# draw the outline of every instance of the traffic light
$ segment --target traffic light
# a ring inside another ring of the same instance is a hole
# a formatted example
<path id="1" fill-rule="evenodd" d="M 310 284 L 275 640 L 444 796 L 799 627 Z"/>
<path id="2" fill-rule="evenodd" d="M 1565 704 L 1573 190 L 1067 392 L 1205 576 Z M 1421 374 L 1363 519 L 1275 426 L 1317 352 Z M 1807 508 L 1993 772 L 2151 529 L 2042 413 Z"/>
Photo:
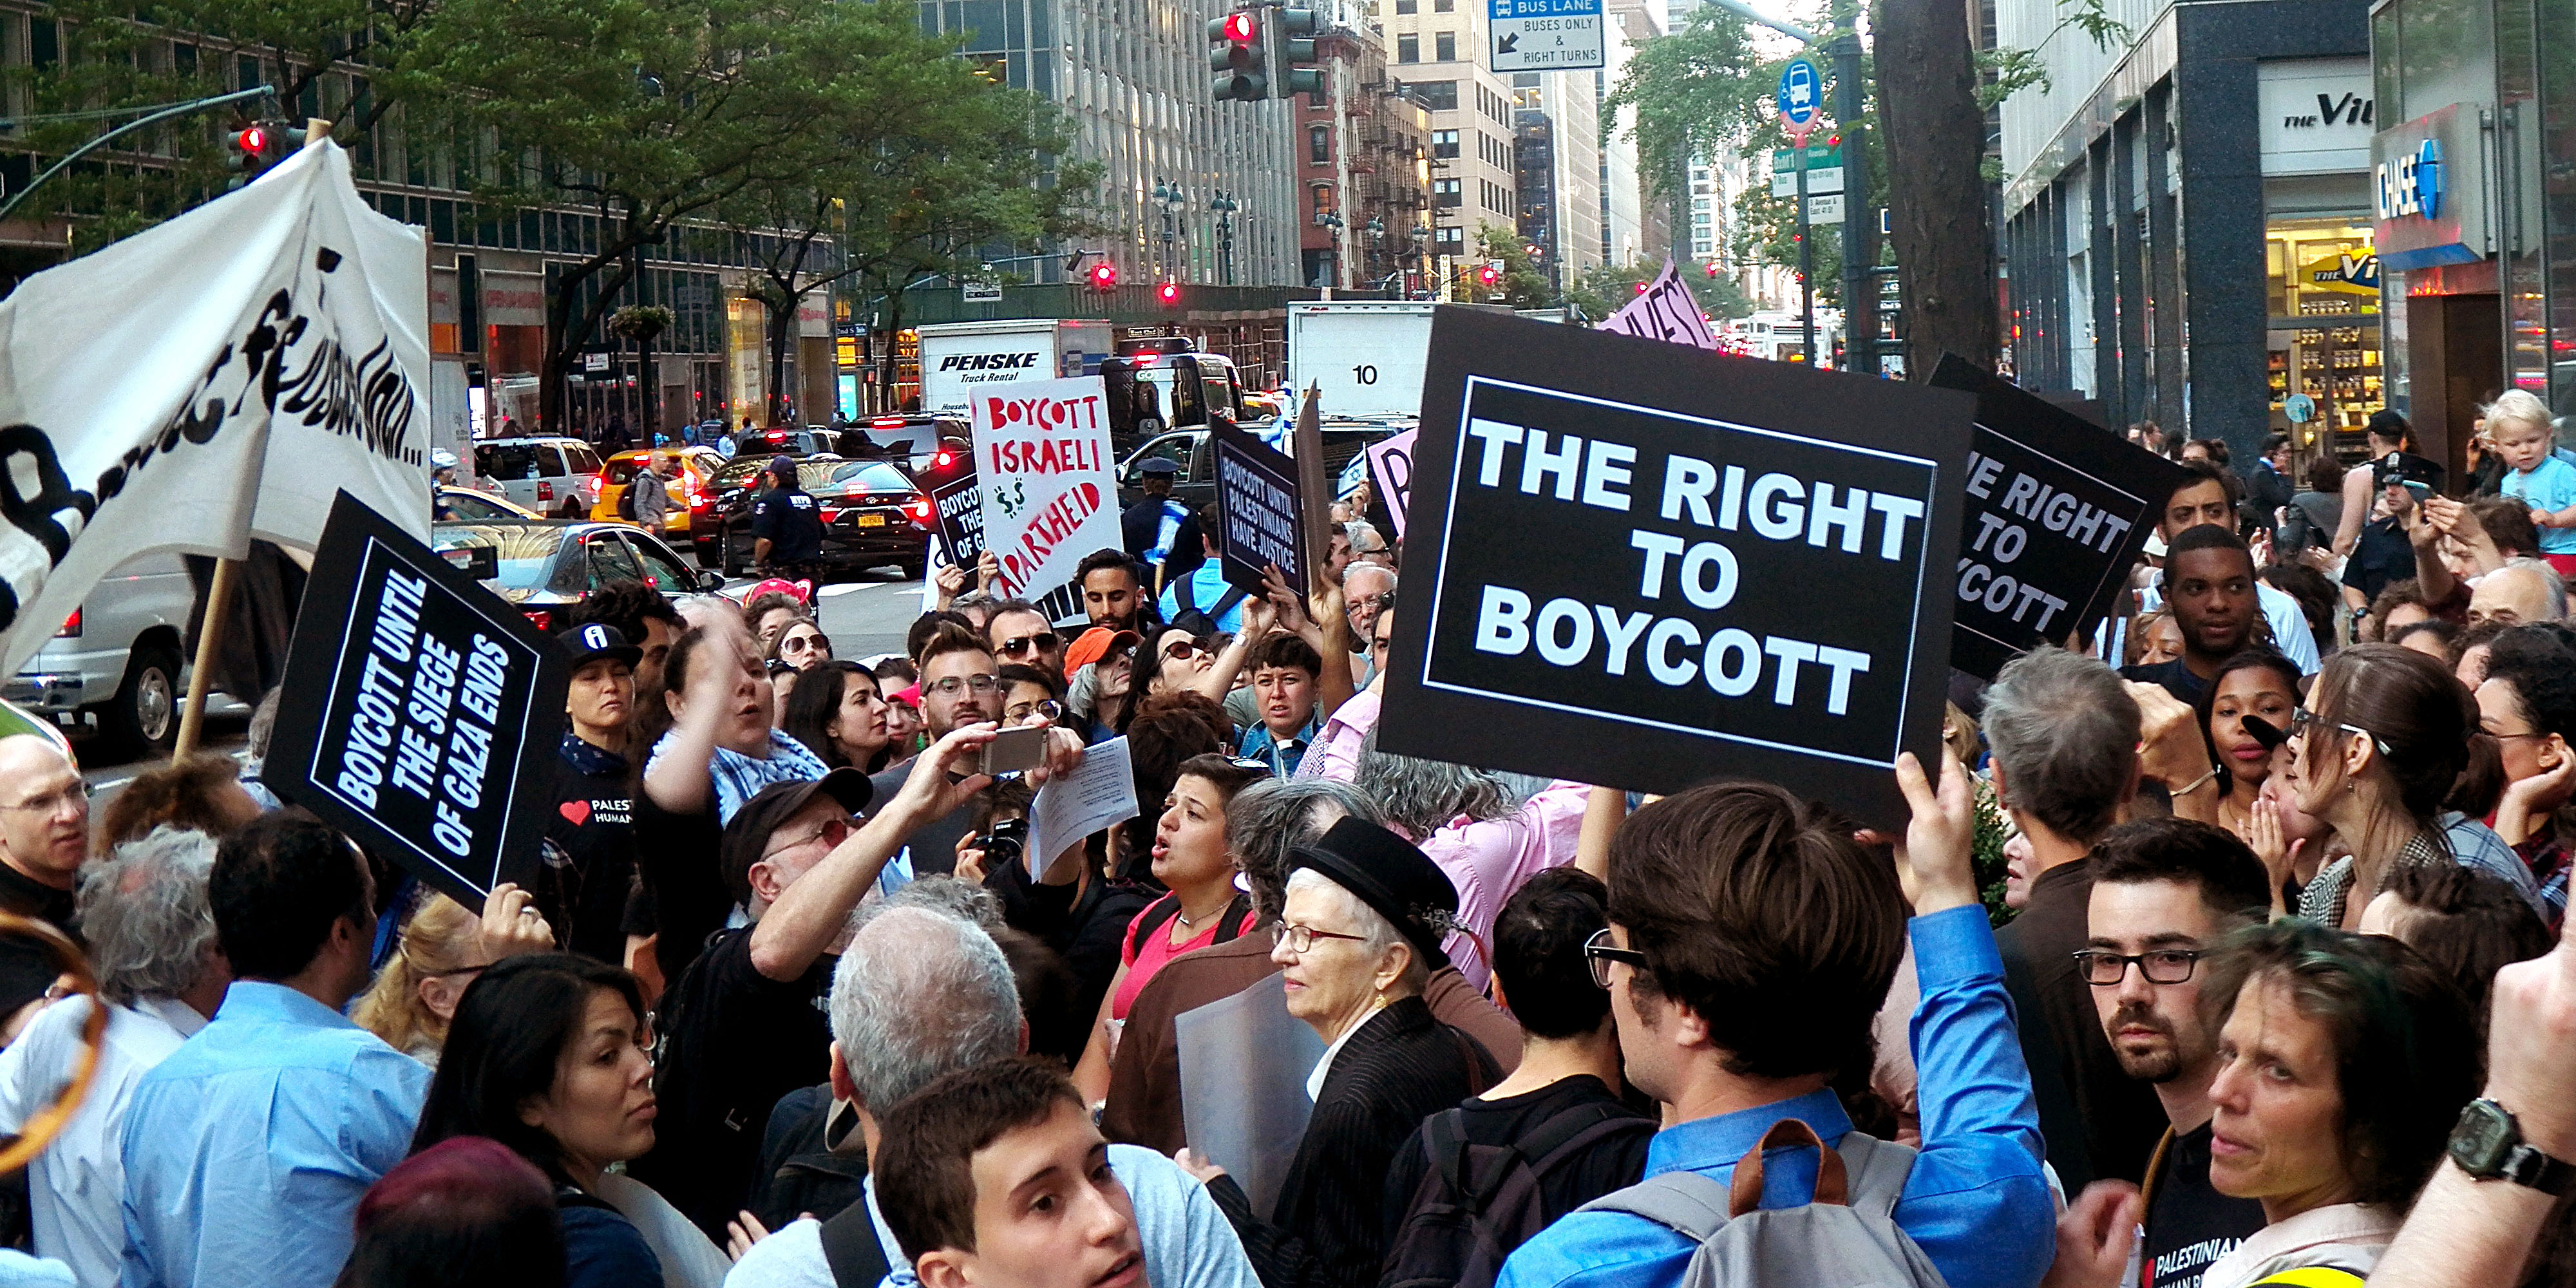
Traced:
<path id="1" fill-rule="evenodd" d="M 1705 271 L 1707 276 L 1713 279 L 1719 275 L 1719 265 L 1714 261 L 1712 261 L 1705 266 Z"/>
<path id="2" fill-rule="evenodd" d="M 1158 302 L 1162 307 L 1169 308 L 1179 307 L 1181 293 L 1179 284 L 1169 281 L 1164 281 L 1158 285 L 1156 293 Z"/>
<path id="3" fill-rule="evenodd" d="M 1263 12 L 1260 8 L 1239 9 L 1207 23 L 1211 44 L 1208 54 L 1214 98 L 1218 101 L 1262 101 L 1269 97 L 1266 57 L 1262 40 Z"/>
<path id="4" fill-rule="evenodd" d="M 1117 286 L 1117 270 L 1111 263 L 1104 261 L 1093 266 L 1089 271 L 1088 279 L 1090 288 L 1095 292 L 1108 293 Z"/>
<path id="5" fill-rule="evenodd" d="M 1479 267 L 1479 279 L 1482 284 L 1488 287 L 1496 286 L 1500 279 L 1500 272 L 1497 266 L 1491 261 L 1487 261 Z"/>
<path id="6" fill-rule="evenodd" d="M 236 129 L 228 140 L 235 176 L 228 187 L 237 188 L 256 178 L 271 161 L 270 153 L 279 138 L 274 124 L 269 122 L 253 122 Z"/>
<path id="7" fill-rule="evenodd" d="M 1320 102 L 1325 92 L 1322 70 L 1317 66 L 1316 36 L 1318 24 L 1315 10 L 1300 8 L 1281 8 L 1279 12 L 1280 39 L 1278 45 L 1279 73 L 1276 78 L 1283 96 L 1304 93 L 1314 96 L 1314 101 Z"/>

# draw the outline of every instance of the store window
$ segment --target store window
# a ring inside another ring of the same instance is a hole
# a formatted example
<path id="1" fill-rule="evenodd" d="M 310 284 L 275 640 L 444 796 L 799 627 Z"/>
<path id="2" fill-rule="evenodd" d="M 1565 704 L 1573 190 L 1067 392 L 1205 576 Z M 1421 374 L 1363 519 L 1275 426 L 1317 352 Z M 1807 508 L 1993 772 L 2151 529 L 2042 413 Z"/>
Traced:
<path id="1" fill-rule="evenodd" d="M 2358 216 L 2285 219 L 2267 221 L 2267 313 L 2272 319 L 2267 358 L 2272 427 L 2294 433 L 2299 451 L 2333 451 L 2350 458 L 2365 450 L 2361 435 L 2369 416 L 2385 403 L 2381 362 L 2380 273 L 2369 222 Z M 2289 417 L 2293 395 L 2305 395 L 2313 411 L 2303 423 Z"/>

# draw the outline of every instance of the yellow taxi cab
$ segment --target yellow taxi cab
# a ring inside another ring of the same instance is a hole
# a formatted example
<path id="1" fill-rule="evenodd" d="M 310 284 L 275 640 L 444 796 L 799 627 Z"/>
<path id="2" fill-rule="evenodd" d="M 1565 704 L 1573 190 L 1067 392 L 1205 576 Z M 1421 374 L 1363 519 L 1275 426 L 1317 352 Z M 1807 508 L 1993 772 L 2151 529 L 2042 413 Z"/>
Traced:
<path id="1" fill-rule="evenodd" d="M 726 463 L 720 453 L 708 447 L 657 448 L 658 453 L 677 467 L 677 476 L 665 482 L 668 505 L 662 527 L 665 533 L 689 533 L 690 511 L 706 488 L 707 480 Z M 641 449 L 611 455 L 604 464 L 597 491 L 599 498 L 588 517 L 598 522 L 630 522 L 620 511 L 620 502 L 631 480 L 642 470 L 648 451 Z"/>

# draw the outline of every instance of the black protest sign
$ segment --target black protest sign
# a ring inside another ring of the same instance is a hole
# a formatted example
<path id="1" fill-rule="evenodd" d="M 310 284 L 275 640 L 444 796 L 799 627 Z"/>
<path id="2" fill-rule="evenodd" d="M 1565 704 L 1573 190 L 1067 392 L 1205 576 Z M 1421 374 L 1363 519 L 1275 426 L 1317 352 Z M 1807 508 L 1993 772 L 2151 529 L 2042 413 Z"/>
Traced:
<path id="1" fill-rule="evenodd" d="M 302 601 L 263 779 L 274 790 L 473 909 L 497 882 L 530 882 L 551 798 L 548 787 L 564 720 L 567 677 L 559 648 L 515 608 L 343 491 L 331 512 Z"/>
<path id="2" fill-rule="evenodd" d="M 1761 778 L 1833 803 L 1873 826 L 1899 826 L 1906 816 L 1891 768 L 1902 750 L 1936 764 L 1948 671 L 1949 586 L 1972 401 L 1957 394 L 1464 310 L 1440 309 L 1435 320 L 1412 490 L 1406 574 L 1379 737 L 1387 751 L 1665 793 L 1715 777 Z"/>
<path id="3" fill-rule="evenodd" d="M 1953 355 L 1946 354 L 1929 384 L 1972 394 L 1977 398 L 1976 428 L 1963 485 L 1966 496 L 1956 567 L 1952 665 L 1979 678 L 1990 679 L 2012 658 L 2041 644 L 2088 633 L 2113 604 L 2166 499 L 2191 474 L 2180 467 Z"/>
<path id="4" fill-rule="evenodd" d="M 970 472 L 931 491 L 935 519 L 942 544 L 953 562 L 972 571 L 985 547 L 982 509 L 978 489 L 979 476 Z"/>
<path id="5" fill-rule="evenodd" d="M 1221 568 L 1228 583 L 1257 598 L 1264 593 L 1263 568 L 1275 565 L 1291 588 L 1307 585 L 1302 500 L 1296 461 L 1230 425 L 1221 422 L 1210 426 L 1214 446 Z"/>

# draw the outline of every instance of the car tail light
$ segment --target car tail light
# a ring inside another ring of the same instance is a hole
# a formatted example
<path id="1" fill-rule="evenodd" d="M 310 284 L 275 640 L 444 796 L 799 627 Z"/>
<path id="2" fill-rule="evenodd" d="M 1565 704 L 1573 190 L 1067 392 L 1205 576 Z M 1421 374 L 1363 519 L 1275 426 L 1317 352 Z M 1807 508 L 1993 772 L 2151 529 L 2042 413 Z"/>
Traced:
<path id="1" fill-rule="evenodd" d="M 540 631 L 551 631 L 551 611 L 540 609 L 523 609 L 523 615 Z"/>
<path id="2" fill-rule="evenodd" d="M 82 612 L 77 607 L 63 623 L 55 634 L 58 637 L 76 637 L 82 634 Z"/>
<path id="3" fill-rule="evenodd" d="M 934 457 L 934 468 L 943 470 L 951 466 L 954 461 L 954 454 L 943 449 Z"/>
<path id="4" fill-rule="evenodd" d="M 605 485 L 604 474 L 595 474 L 589 478 L 589 492 L 595 498 L 603 494 Z"/>
<path id="5" fill-rule="evenodd" d="M 881 417 L 873 419 L 870 423 L 872 428 L 900 427 L 904 425 L 906 420 L 902 417 Z"/>
<path id="6" fill-rule="evenodd" d="M 541 501 L 550 501 L 554 499 L 554 492 L 552 483 L 540 480 L 537 487 L 537 499 Z"/>
<path id="7" fill-rule="evenodd" d="M 835 522 L 841 512 L 829 506 L 820 507 L 820 521 L 827 526 Z"/>
<path id="8" fill-rule="evenodd" d="M 919 522 L 928 522 L 932 516 L 932 503 L 927 496 L 915 496 L 907 507 L 913 519 Z"/>

